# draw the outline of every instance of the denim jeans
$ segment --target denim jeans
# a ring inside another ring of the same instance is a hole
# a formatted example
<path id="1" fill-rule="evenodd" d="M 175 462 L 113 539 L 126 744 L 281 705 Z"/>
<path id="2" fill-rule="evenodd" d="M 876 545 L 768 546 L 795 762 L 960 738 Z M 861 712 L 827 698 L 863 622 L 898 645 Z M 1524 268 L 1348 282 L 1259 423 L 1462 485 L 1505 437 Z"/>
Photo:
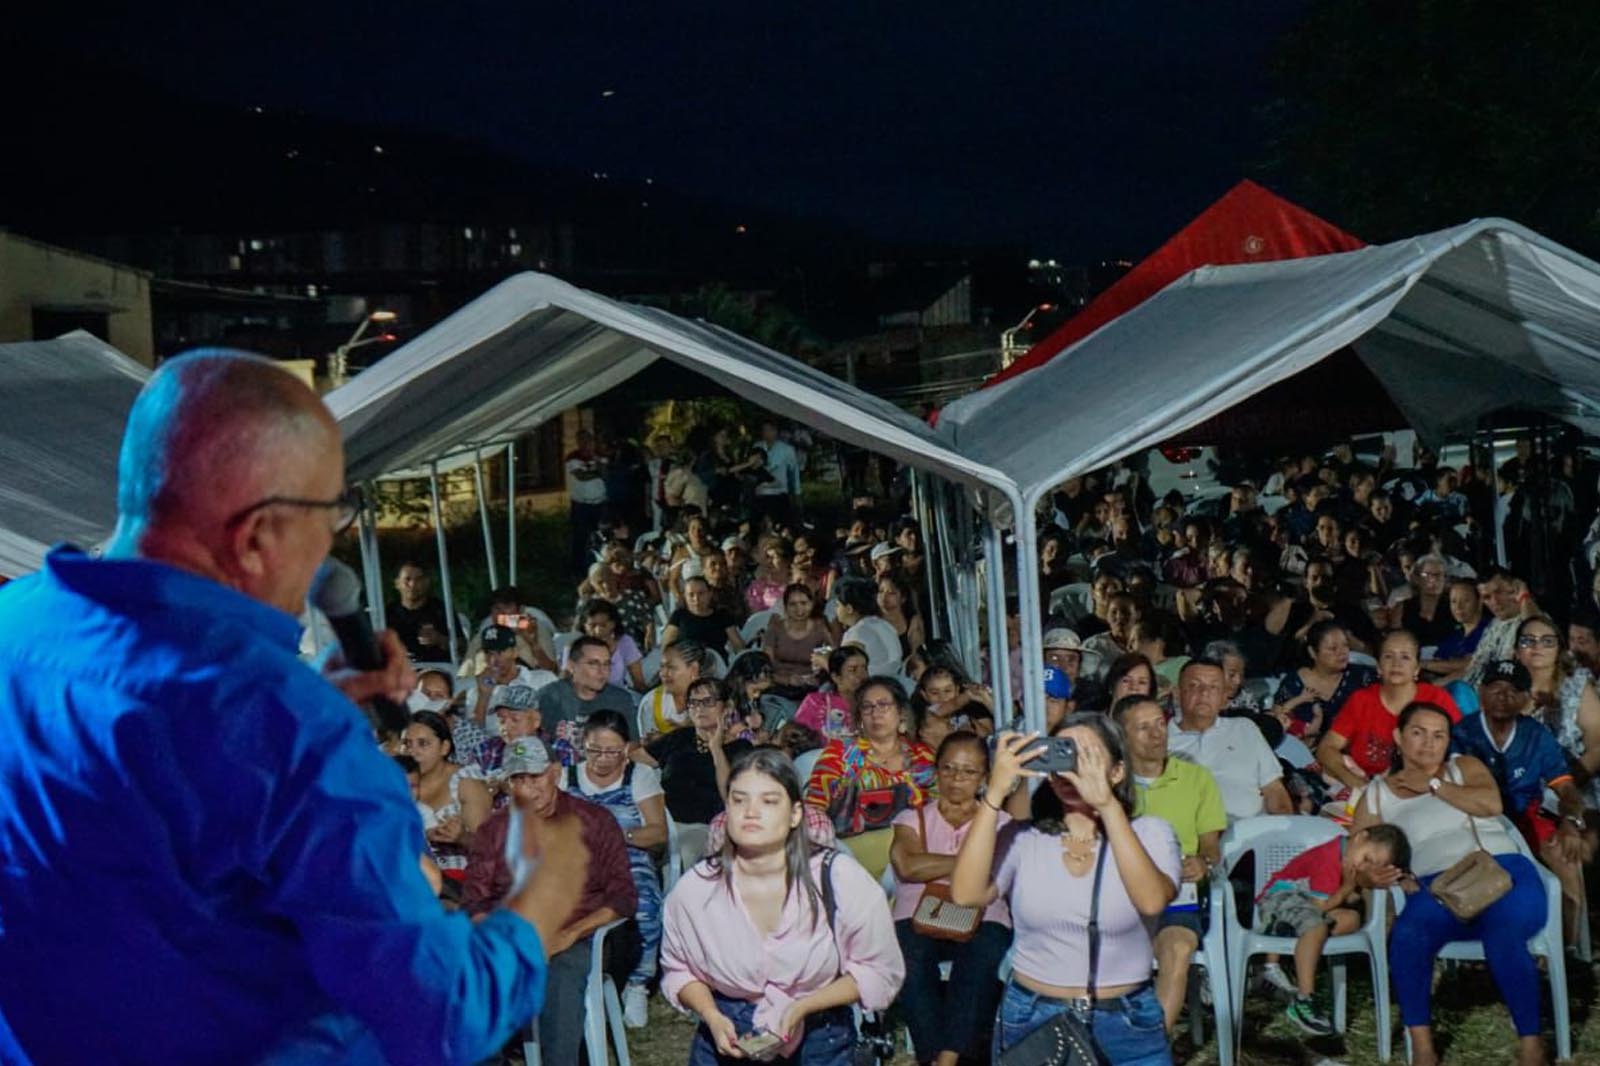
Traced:
<path id="1" fill-rule="evenodd" d="M 910 918 L 895 922 L 896 933 L 906 965 L 906 976 L 900 992 L 900 1007 L 919 1061 L 930 1062 L 942 1051 L 950 1050 L 976 1058 L 988 1041 L 988 1028 L 999 1000 L 1000 986 L 995 974 L 1012 940 L 1011 928 L 995 922 L 982 922 L 973 938 L 965 942 L 936 939 L 914 932 Z M 941 962 L 952 962 L 951 979 L 942 982 L 938 971 Z"/>
<path id="2" fill-rule="evenodd" d="M 855 1035 L 854 1023 L 850 1008 L 832 1008 L 808 1017 L 805 1024 L 805 1034 L 799 1047 L 792 1056 L 767 1060 L 776 1066 L 851 1066 Z M 702 1023 L 697 1026 L 690 1048 L 688 1066 L 748 1066 L 750 1060 L 729 1058 L 719 1055 L 709 1029 Z M 732 1021 L 737 1032 L 742 1035 L 752 1031 L 755 1004 L 712 993 L 719 1010 Z"/>
<path id="3" fill-rule="evenodd" d="M 1092 1029 L 1095 1040 L 1109 1061 L 1116 1066 L 1173 1066 L 1165 1028 L 1163 1011 L 1152 987 L 1147 986 L 1125 998 L 1122 1004 L 1110 1009 L 1097 1008 L 1093 1013 Z M 1013 983 L 1004 990 L 996 1020 L 992 1057 L 997 1063 L 1001 1053 L 1070 1007 L 1064 1001 L 1042 996 Z"/>

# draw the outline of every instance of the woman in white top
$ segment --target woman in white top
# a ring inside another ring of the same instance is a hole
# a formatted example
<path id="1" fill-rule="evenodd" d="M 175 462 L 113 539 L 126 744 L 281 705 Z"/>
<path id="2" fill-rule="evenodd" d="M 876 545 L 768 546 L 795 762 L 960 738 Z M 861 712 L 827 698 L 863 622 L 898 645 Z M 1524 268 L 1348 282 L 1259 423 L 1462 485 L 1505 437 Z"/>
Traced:
<path id="1" fill-rule="evenodd" d="M 1563 632 L 1545 615 L 1536 615 L 1525 619 L 1519 625 L 1515 640 L 1516 658 L 1529 672 L 1536 712 L 1572 760 L 1582 766 L 1588 781 L 1583 797 L 1590 808 L 1600 808 L 1600 744 L 1600 699 L 1589 670 L 1573 663 L 1567 652 Z"/>
<path id="2" fill-rule="evenodd" d="M 712 660 L 706 648 L 695 641 L 682 639 L 665 646 L 662 651 L 659 674 L 659 683 L 641 698 L 638 711 L 638 734 L 642 740 L 666 733 L 687 724 L 689 720 L 685 702 L 688 687 L 695 679 L 712 674 Z"/>
<path id="3" fill-rule="evenodd" d="M 901 673 L 904 657 L 899 635 L 891 624 L 881 617 L 876 586 L 869 580 L 851 579 L 842 583 L 838 590 L 837 613 L 838 621 L 846 627 L 841 639 L 842 645 L 859 645 L 868 655 L 868 674 L 874 676 L 896 676 Z"/>
<path id="4" fill-rule="evenodd" d="M 583 725 L 582 761 L 570 767 L 560 780 L 563 789 L 608 809 L 618 821 L 628 847 L 630 871 L 639 898 L 634 918 L 640 933 L 642 954 L 622 993 L 625 1021 L 629 1028 L 642 1028 L 647 1022 L 647 982 L 654 976 L 661 937 L 662 892 L 654 853 L 666 844 L 668 836 L 664 796 L 657 768 L 628 759 L 630 732 L 625 716 L 615 711 L 602 709 L 591 713 Z"/>
<path id="5" fill-rule="evenodd" d="M 1413 702 L 1400 712 L 1396 734 L 1400 767 L 1372 781 L 1358 801 L 1351 834 L 1383 821 L 1402 829 L 1411 844 L 1411 871 L 1385 870 L 1374 881 L 1379 886 L 1398 882 L 1407 894 L 1405 906 L 1392 925 L 1389 948 L 1391 977 L 1402 1018 L 1412 1037 L 1412 1066 L 1437 1066 L 1439 1060 L 1431 1034 L 1431 994 L 1434 963 L 1443 945 L 1456 940 L 1480 940 L 1492 974 L 1518 1033 L 1517 1066 L 1538 1066 L 1546 1061 L 1540 1036 L 1540 985 L 1538 971 L 1526 943 L 1546 921 L 1546 896 L 1535 865 L 1521 853 L 1500 819 L 1502 803 L 1499 787 L 1487 767 L 1471 756 L 1449 756 L 1452 720 L 1444 709 L 1429 703 Z M 1482 846 L 1511 877 L 1513 887 L 1470 922 L 1461 922 L 1427 891 L 1435 877 Z"/>
<path id="6" fill-rule="evenodd" d="M 725 841 L 720 851 L 683 874 L 665 905 L 661 992 L 668 1001 L 701 1017 L 688 1057 L 690 1066 L 713 1066 L 748 1057 L 742 1049 L 752 1037 L 776 1038 L 778 1062 L 811 1066 L 850 1066 L 855 1035 L 849 1006 L 881 1011 L 892 1002 L 903 981 L 904 966 L 881 888 L 846 852 L 812 848 L 805 833 L 801 785 L 791 760 L 774 748 L 755 748 L 735 758 L 730 770 Z"/>
<path id="7" fill-rule="evenodd" d="M 436 863 L 446 877 L 459 881 L 464 878 L 469 844 L 473 834 L 491 811 L 491 797 L 475 766 L 470 769 L 455 762 L 456 754 L 449 724 L 440 714 L 430 711 L 420 711 L 413 714 L 402 738 L 403 751 L 417 761 L 418 769 L 417 805 L 424 822 L 425 836 Z"/>

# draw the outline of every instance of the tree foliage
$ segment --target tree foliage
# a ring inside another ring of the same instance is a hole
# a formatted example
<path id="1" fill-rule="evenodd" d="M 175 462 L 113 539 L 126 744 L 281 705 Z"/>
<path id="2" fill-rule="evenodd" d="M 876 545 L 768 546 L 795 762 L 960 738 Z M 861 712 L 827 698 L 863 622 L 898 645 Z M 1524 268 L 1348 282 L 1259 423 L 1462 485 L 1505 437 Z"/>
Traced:
<path id="1" fill-rule="evenodd" d="M 1386 241 L 1490 215 L 1508 217 L 1592 254 L 1600 250 L 1600 3 L 1584 0 L 1514 4 L 1498 0 L 1318 0 L 1302 23 L 1282 41 L 1274 64 L 1278 94 L 1270 110 L 1271 152 L 1265 164 L 1268 180 L 1346 229 L 1372 242 Z"/>

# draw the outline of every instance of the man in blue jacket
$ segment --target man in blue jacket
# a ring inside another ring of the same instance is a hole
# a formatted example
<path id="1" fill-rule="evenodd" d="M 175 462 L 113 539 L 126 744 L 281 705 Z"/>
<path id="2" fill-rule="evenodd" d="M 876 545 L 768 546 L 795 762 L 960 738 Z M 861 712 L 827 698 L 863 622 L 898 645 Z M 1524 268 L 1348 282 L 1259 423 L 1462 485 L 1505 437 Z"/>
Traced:
<path id="1" fill-rule="evenodd" d="M 543 940 L 558 931 L 575 902 L 586 858 L 575 824 L 527 823 L 517 840 L 558 876 L 521 876 L 503 908 L 478 923 L 442 911 L 421 872 L 422 830 L 400 768 L 378 750 L 355 700 L 405 697 L 411 681 L 403 647 L 391 633 L 383 637 L 384 669 L 323 677 L 297 660 L 297 614 L 334 537 L 353 520 L 338 427 L 312 391 L 268 361 L 214 350 L 171 360 L 156 373 L 132 408 L 120 458 L 117 530 L 102 560 L 65 548 L 52 551 L 42 571 L 0 589 L 0 716 L 8 735 L 0 766 L 0 1063 L 471 1063 L 491 1055 L 539 1010 L 546 968 Z"/>

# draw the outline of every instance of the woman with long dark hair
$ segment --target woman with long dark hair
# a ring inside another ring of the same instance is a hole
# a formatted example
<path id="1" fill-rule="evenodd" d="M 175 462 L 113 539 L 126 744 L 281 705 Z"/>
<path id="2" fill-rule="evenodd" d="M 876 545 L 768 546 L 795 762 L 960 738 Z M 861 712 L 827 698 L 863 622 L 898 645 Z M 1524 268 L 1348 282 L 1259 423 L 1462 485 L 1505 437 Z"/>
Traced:
<path id="1" fill-rule="evenodd" d="M 690 1066 L 720 1066 L 755 1057 L 756 1042 L 778 1040 L 776 1062 L 809 1066 L 850 1066 L 855 1035 L 850 1006 L 879 1011 L 891 1004 L 904 978 L 904 966 L 881 887 L 847 852 L 813 848 L 806 837 L 800 782 L 792 762 L 779 750 L 762 746 L 739 755 L 731 764 L 727 801 L 727 833 L 721 849 L 684 874 L 665 903 L 661 991 L 670 1003 L 700 1016 L 688 1059 Z"/>
<path id="2" fill-rule="evenodd" d="M 997 835 L 1003 799 L 1027 777 L 1043 776 L 1026 768 L 1044 752 L 1036 733 L 999 735 L 985 792 L 958 853 L 951 879 L 951 898 L 961 905 L 983 905 L 1003 897 L 1010 907 L 1014 931 L 1012 976 L 1002 995 L 993 1044 L 994 1059 L 1066 1010 L 1077 1010 L 1093 986 L 1093 1006 L 1080 1012 L 1105 1057 L 1116 1066 L 1171 1066 L 1163 1009 L 1152 987 L 1153 951 L 1147 920 L 1160 915 L 1175 897 L 1183 863 L 1174 829 L 1159 817 L 1134 817 L 1135 798 L 1122 730 L 1108 715 L 1079 712 L 1065 717 L 1052 735 L 1075 743 L 1076 769 L 1049 775 L 1032 798 L 1032 823 L 1015 823 Z M 1092 948 L 1084 933 L 1093 914 L 1099 928 L 1099 944 Z"/>
<path id="3" fill-rule="evenodd" d="M 417 806 L 423 818 L 426 839 L 436 863 L 445 876 L 460 881 L 464 876 L 471 837 L 491 811 L 491 798 L 486 785 L 458 763 L 450 726 L 442 715 L 431 711 L 420 711 L 413 714 L 402 736 L 402 751 L 418 764 Z"/>

